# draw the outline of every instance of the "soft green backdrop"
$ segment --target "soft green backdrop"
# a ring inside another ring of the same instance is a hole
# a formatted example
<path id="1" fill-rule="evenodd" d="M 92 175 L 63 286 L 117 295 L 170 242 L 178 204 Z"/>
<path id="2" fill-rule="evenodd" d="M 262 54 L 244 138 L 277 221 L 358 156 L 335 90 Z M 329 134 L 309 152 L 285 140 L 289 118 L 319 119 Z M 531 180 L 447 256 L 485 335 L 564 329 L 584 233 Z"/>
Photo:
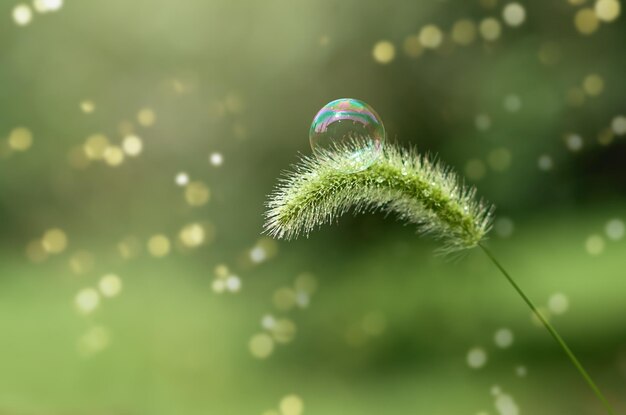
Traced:
<path id="1" fill-rule="evenodd" d="M 531 321 L 530 312 L 480 251 L 452 260 L 434 256 L 435 242 L 415 237 L 413 229 L 378 215 L 345 218 L 306 239 L 275 243 L 261 237 L 264 202 L 283 169 L 310 151 L 307 134 L 313 116 L 324 103 L 340 97 L 355 97 L 370 103 L 382 116 L 389 139 L 435 153 L 479 188 L 479 194 L 497 205 L 498 219 L 488 244 L 536 302 L 545 307 L 554 294 L 566 295 L 570 309 L 552 318 L 619 412 L 626 412 L 626 240 L 618 235 L 626 217 L 626 141 L 614 119 L 626 114 L 624 76 L 626 67 L 624 15 L 585 36 L 574 23 L 578 12 L 595 6 L 592 0 L 521 1 L 527 16 L 521 27 L 509 27 L 501 16 L 507 2 L 494 0 L 400 1 L 65 0 L 60 11 L 33 14 L 31 23 L 19 27 L 11 16 L 19 1 L 3 0 L 0 8 L 0 414 L 272 414 L 285 396 L 296 395 L 304 404 L 304 414 L 517 414 L 603 414 L 600 406 L 548 334 Z M 250 340 L 263 331 L 262 318 L 289 319 L 296 327 L 295 337 L 261 360 L 250 353 Z M 144 151 L 113 166 L 115 159 L 86 161 L 86 139 L 103 133 L 117 151 L 129 134 L 140 138 Z M 274 294 L 304 272 L 314 275 L 318 286 L 308 306 L 282 310 Z M 458 46 L 449 35 L 459 18 L 479 23 L 490 16 L 501 22 L 501 35 L 491 42 L 478 35 L 470 45 Z M 81 289 L 98 288 L 102 275 L 114 273 L 122 282 L 121 292 L 85 314 L 74 304 Z M 403 44 L 429 23 L 443 31 L 443 44 L 414 58 L 406 55 Z M 41 239 L 46 230 L 61 228 L 68 241 L 62 252 L 44 254 Z M 219 293 L 214 289 L 220 264 L 240 279 L 241 291 Z M 179 241 L 179 231 L 187 224 L 198 224 L 205 232 L 204 243 L 192 249 Z M 182 172 L 211 191 L 207 204 L 200 201 L 175 179 Z M 152 256 L 147 242 L 158 233 L 168 237 L 172 246 L 165 257 Z M 380 40 L 395 45 L 395 58 L 383 65 L 371 54 Z M 489 355 L 485 367 L 471 370 L 466 361 L 468 352 L 478 346 Z M 494 333 L 503 327 L 514 332 L 513 344 L 505 350 L 494 345 Z M 32 133 L 32 145 L 22 152 L 14 129 L 23 127 Z M 493 406 L 503 394 L 515 400 L 514 409 Z M 209 162 L 213 152 L 222 155 L 222 165 Z"/>

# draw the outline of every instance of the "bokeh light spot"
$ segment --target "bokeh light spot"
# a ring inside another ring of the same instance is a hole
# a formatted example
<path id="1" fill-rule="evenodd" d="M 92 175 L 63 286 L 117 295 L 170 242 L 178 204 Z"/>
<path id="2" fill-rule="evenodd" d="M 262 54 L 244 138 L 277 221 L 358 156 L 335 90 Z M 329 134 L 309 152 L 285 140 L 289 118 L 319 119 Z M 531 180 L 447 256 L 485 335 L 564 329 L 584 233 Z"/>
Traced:
<path id="1" fill-rule="evenodd" d="M 491 126 L 492 125 L 491 118 L 486 114 L 480 114 L 476 116 L 475 121 L 476 128 L 480 131 L 484 131 L 488 130 Z"/>
<path id="2" fill-rule="evenodd" d="M 179 186 L 186 186 L 189 182 L 189 177 L 187 173 L 183 172 L 179 172 L 175 177 L 175 183 Z"/>
<path id="3" fill-rule="evenodd" d="M 104 153 L 104 160 L 109 166 L 114 167 L 119 166 L 124 160 L 125 154 L 121 147 L 117 146 L 108 146 Z"/>
<path id="4" fill-rule="evenodd" d="M 543 154 L 539 156 L 537 163 L 539 169 L 543 171 L 547 171 L 552 170 L 554 164 L 553 161 L 552 157 L 546 154 Z"/>
<path id="5" fill-rule="evenodd" d="M 565 313 L 569 308 L 569 299 L 565 294 L 561 293 L 554 293 L 549 297 L 548 302 L 548 308 L 552 314 L 556 315 L 560 315 Z"/>
<path id="6" fill-rule="evenodd" d="M 514 94 L 510 94 L 505 97 L 504 102 L 503 104 L 506 111 L 513 113 L 517 112 L 521 109 L 522 105 L 522 102 L 519 96 Z"/>
<path id="7" fill-rule="evenodd" d="M 394 60 L 396 54 L 395 47 L 391 42 L 385 40 L 381 40 L 375 44 L 372 50 L 372 55 L 374 59 L 377 63 L 384 64 L 388 64 Z"/>
<path id="8" fill-rule="evenodd" d="M 597 140 L 600 145 L 606 146 L 612 143 L 615 137 L 614 131 L 610 128 L 603 128 L 603 129 L 599 131 L 597 136 Z"/>
<path id="9" fill-rule="evenodd" d="M 468 45 L 474 42 L 477 34 L 477 30 L 476 25 L 472 20 L 466 19 L 462 19 L 455 22 L 452 29 L 451 36 L 452 40 L 456 43 L 460 45 Z"/>
<path id="10" fill-rule="evenodd" d="M 494 342 L 497 347 L 504 349 L 508 348 L 512 345 L 514 341 L 514 337 L 513 333 L 510 329 L 504 328 L 496 331 L 494 335 Z"/>
<path id="11" fill-rule="evenodd" d="M 569 150 L 573 152 L 577 152 L 581 150 L 583 146 L 584 142 L 581 136 L 577 134 L 568 134 L 565 138 L 565 142 L 566 146 Z"/>
<path id="12" fill-rule="evenodd" d="M 296 292 L 292 289 L 287 287 L 283 287 L 275 291 L 273 298 L 273 302 L 276 308 L 280 310 L 287 311 L 293 308 L 296 304 Z"/>
<path id="13" fill-rule="evenodd" d="M 296 326 L 294 322 L 288 319 L 278 319 L 272 331 L 273 338 L 276 342 L 281 343 L 288 343 L 292 341 L 295 337 L 296 333 Z"/>
<path id="14" fill-rule="evenodd" d="M 31 262 L 38 263 L 42 262 L 46 260 L 48 256 L 48 254 L 43 245 L 41 240 L 37 239 L 32 241 L 27 244 L 26 251 L 26 256 Z"/>
<path id="15" fill-rule="evenodd" d="M 299 396 L 295 395 L 289 395 L 282 398 L 279 405 L 280 410 L 283 415 L 301 415 L 304 409 L 304 405 L 302 400 Z"/>
<path id="16" fill-rule="evenodd" d="M 92 288 L 84 288 L 77 293 L 74 300 L 75 305 L 78 311 L 83 314 L 90 314 L 99 306 L 100 302 L 100 297 L 98 291 Z"/>
<path id="17" fill-rule="evenodd" d="M 594 7 L 594 10 L 599 20 L 606 22 L 611 22 L 615 20 L 619 17 L 621 10 L 621 3 L 617 0 L 597 0 Z"/>
<path id="18" fill-rule="evenodd" d="M 611 123 L 611 127 L 614 133 L 619 136 L 626 135 L 626 116 L 622 115 L 617 115 L 619 116 L 614 117 Z"/>
<path id="19" fill-rule="evenodd" d="M 498 171 L 504 171 L 508 169 L 511 165 L 512 157 L 511 152 L 506 148 L 499 148 L 491 151 L 488 155 L 487 161 L 489 165 L 493 170 Z"/>
<path id="20" fill-rule="evenodd" d="M 517 27 L 521 25 L 525 21 L 526 17 L 526 11 L 524 7 L 519 3 L 508 3 L 504 8 L 502 14 L 503 19 L 505 23 L 512 27 Z"/>
<path id="21" fill-rule="evenodd" d="M 583 83 L 583 88 L 586 93 L 591 96 L 596 96 L 601 94 L 604 89 L 604 81 L 602 77 L 596 74 L 590 74 L 584 78 Z"/>
<path id="22" fill-rule="evenodd" d="M 205 240 L 206 233 L 204 228 L 201 224 L 197 223 L 193 223 L 187 225 L 183 227 L 179 233 L 179 238 L 183 245 L 190 248 L 195 248 L 203 244 Z"/>
<path id="23" fill-rule="evenodd" d="M 46 231 L 42 238 L 42 245 L 47 252 L 53 254 L 57 254 L 63 252 L 66 248 L 68 243 L 68 239 L 64 231 L 58 228 L 54 228 Z"/>
<path id="24" fill-rule="evenodd" d="M 148 127 L 153 126 L 156 121 L 156 115 L 154 111 L 150 108 L 143 108 L 138 112 L 137 116 L 137 120 L 139 124 L 145 127 Z"/>
<path id="25" fill-rule="evenodd" d="M 114 274 L 108 274 L 103 276 L 100 280 L 98 284 L 99 289 L 101 294 L 105 297 L 111 298 L 117 296 L 121 292 L 122 288 L 122 280 L 118 275 Z"/>
<path id="26" fill-rule="evenodd" d="M 93 101 L 89 100 L 83 100 L 85 101 L 81 101 L 79 106 L 82 112 L 86 114 L 90 114 L 94 112 L 95 110 L 95 104 Z"/>
<path id="27" fill-rule="evenodd" d="M 12 130 L 9 135 L 8 140 L 9 145 L 11 149 L 18 151 L 25 151 L 29 149 L 32 145 L 33 141 L 33 137 L 32 132 L 28 129 L 23 127 L 19 127 Z"/>
<path id="28" fill-rule="evenodd" d="M 489 17 L 491 18 L 486 18 L 481 21 L 479 27 L 479 31 L 484 40 L 490 41 L 494 41 L 500 37 L 501 33 L 501 24 L 497 19 Z"/>
<path id="29" fill-rule="evenodd" d="M 591 255 L 595 256 L 600 254 L 604 251 L 605 247 L 605 242 L 601 235 L 591 235 L 586 239 L 585 244 L 586 251 Z"/>
<path id="30" fill-rule="evenodd" d="M 477 347 L 469 350 L 467 354 L 466 360 L 469 367 L 473 369 L 479 369 L 483 367 L 487 362 L 487 355 L 486 351 L 482 348 Z"/>
<path id="31" fill-rule="evenodd" d="M 249 346 L 250 353 L 255 357 L 259 359 L 264 359 L 270 356 L 274 349 L 274 341 L 270 335 L 264 333 L 260 333 L 255 335 L 250 339 Z"/>
<path id="32" fill-rule="evenodd" d="M 143 143 L 140 137 L 131 134 L 124 137 L 122 143 L 122 147 L 126 155 L 133 157 L 137 156 L 142 152 L 143 148 Z"/>
<path id="33" fill-rule="evenodd" d="M 596 14 L 594 10 L 590 8 L 583 8 L 577 12 L 575 16 L 574 21 L 575 26 L 579 33 L 585 35 L 589 35 L 594 33 L 598 29 L 599 25 L 599 21 Z"/>
<path id="34" fill-rule="evenodd" d="M 214 166 L 214 167 L 218 167 L 222 165 L 223 163 L 223 155 L 218 152 L 214 152 L 210 154 L 209 158 L 210 164 Z"/>
<path id="35" fill-rule="evenodd" d="M 465 168 L 465 173 L 468 178 L 476 181 L 481 179 L 485 176 L 487 169 L 485 164 L 482 160 L 478 159 L 471 159 L 466 162 Z"/>
<path id="36" fill-rule="evenodd" d="M 171 245 L 168 237 L 162 234 L 158 234 L 153 236 L 148 240 L 147 247 L 148 251 L 152 256 L 160 258 L 165 256 L 169 254 Z"/>
<path id="37" fill-rule="evenodd" d="M 421 44 L 426 48 L 430 49 L 434 49 L 438 48 L 441 44 L 443 40 L 443 34 L 440 28 L 435 25 L 430 24 L 425 26 L 420 30 L 419 35 L 419 39 Z"/>
<path id="38" fill-rule="evenodd" d="M 608 238 L 612 240 L 617 241 L 623 239 L 625 234 L 626 229 L 624 223 L 621 219 L 615 218 L 608 221 L 605 226 L 605 232 Z"/>
<path id="39" fill-rule="evenodd" d="M 410 35 L 405 38 L 403 45 L 403 50 L 406 55 L 411 58 L 417 58 L 423 54 L 423 47 L 421 43 L 418 35 Z"/>
<path id="40" fill-rule="evenodd" d="M 40 13 L 45 13 L 52 12 L 60 10 L 63 5 L 64 0 L 34 0 L 33 5 L 36 11 Z"/>
<path id="41" fill-rule="evenodd" d="M 73 272 L 78 275 L 86 274 L 92 270 L 95 264 L 95 258 L 93 254 L 84 250 L 75 252 L 70 258 L 69 261 L 69 266 L 72 271 Z"/>
<path id="42" fill-rule="evenodd" d="M 494 229 L 497 235 L 502 238 L 507 238 L 511 237 L 515 229 L 515 226 L 513 220 L 507 217 L 504 216 L 497 218 L 494 225 Z"/>
<path id="43" fill-rule="evenodd" d="M 210 197 L 210 191 L 208 187 L 202 182 L 198 181 L 194 181 L 187 184 L 185 191 L 185 199 L 189 205 L 194 206 L 201 206 L 205 204 L 209 201 Z"/>
<path id="44" fill-rule="evenodd" d="M 101 134 L 93 134 L 87 138 L 84 145 L 84 149 L 89 159 L 96 160 L 100 160 L 104 158 L 106 152 L 109 147 L 109 139 L 105 136 Z"/>
<path id="45" fill-rule="evenodd" d="M 80 354 L 85 357 L 89 357 L 104 350 L 109 346 L 111 339 L 110 332 L 105 328 L 100 326 L 96 326 L 89 329 L 79 338 L 77 347 Z"/>
<path id="46" fill-rule="evenodd" d="M 33 15 L 31 8 L 25 4 L 18 4 L 13 8 L 12 15 L 14 22 L 19 26 L 25 26 L 31 23 Z"/>

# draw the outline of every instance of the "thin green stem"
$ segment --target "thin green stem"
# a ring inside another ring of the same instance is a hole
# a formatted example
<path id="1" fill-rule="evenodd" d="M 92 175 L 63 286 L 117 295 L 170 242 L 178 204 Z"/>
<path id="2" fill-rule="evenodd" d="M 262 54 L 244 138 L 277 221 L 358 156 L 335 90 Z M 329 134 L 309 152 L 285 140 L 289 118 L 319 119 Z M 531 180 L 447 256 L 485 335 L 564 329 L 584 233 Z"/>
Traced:
<path id="1" fill-rule="evenodd" d="M 479 245 L 485 253 L 502 273 L 513 287 L 526 303 L 563 350 L 600 401 L 610 415 L 615 415 L 615 412 L 604 395 L 597 386 L 583 366 L 560 335 L 552 325 L 540 312 L 534 304 L 514 280 L 510 275 L 496 259 L 493 255 L 483 244 L 479 243 Z"/>

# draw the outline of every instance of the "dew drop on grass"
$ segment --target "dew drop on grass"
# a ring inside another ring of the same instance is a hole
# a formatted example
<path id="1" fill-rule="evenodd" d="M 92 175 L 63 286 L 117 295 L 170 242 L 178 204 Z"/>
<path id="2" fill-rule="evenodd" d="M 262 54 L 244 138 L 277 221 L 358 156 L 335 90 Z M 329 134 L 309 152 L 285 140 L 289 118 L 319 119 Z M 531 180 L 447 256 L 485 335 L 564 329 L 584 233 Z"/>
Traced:
<path id="1" fill-rule="evenodd" d="M 317 114 L 312 123 L 309 134 L 309 140 L 314 154 L 318 154 L 336 150 L 338 146 L 347 146 L 355 151 L 350 161 L 340 166 L 341 170 L 347 173 L 353 173 L 365 170 L 369 167 L 381 156 L 386 135 L 383 123 L 380 117 L 372 107 L 360 100 L 349 98 L 335 100 L 325 105 Z"/>

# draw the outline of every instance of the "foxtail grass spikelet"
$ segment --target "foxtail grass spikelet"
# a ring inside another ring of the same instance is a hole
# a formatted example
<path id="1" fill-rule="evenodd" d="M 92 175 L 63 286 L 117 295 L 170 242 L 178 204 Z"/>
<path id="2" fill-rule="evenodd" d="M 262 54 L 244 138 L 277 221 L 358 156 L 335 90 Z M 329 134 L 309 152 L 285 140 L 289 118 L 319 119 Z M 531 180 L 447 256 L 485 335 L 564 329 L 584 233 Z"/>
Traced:
<path id="1" fill-rule="evenodd" d="M 493 207 L 488 203 L 476 200 L 475 189 L 464 186 L 456 174 L 436 159 L 420 155 L 414 149 L 404 150 L 392 145 L 386 146 L 380 157 L 370 167 L 360 170 L 354 166 L 359 163 L 358 153 L 349 145 L 341 145 L 330 151 L 322 151 L 311 157 L 303 156 L 292 172 L 286 173 L 275 190 L 270 196 L 267 207 L 265 231 L 272 236 L 289 239 L 308 234 L 317 227 L 335 221 L 338 217 L 351 210 L 357 213 L 369 211 L 382 211 L 396 214 L 400 219 L 417 225 L 419 233 L 432 235 L 443 242 L 441 250 L 446 253 L 474 247 L 483 240 L 491 227 Z"/>
<path id="2" fill-rule="evenodd" d="M 479 246 L 529 307 L 562 349 L 606 410 L 609 415 L 616 415 L 611 405 L 562 337 L 483 243 L 493 220 L 493 206 L 486 202 L 476 199 L 476 189 L 465 187 L 456 174 L 435 159 L 420 155 L 414 149 L 404 150 L 388 144 L 380 156 L 370 165 L 368 156 L 361 157 L 360 152 L 368 150 L 354 142 L 335 146 L 332 151 L 320 150 L 312 157 L 304 156 L 291 172 L 287 172 L 269 198 L 266 215 L 265 232 L 275 237 L 290 239 L 302 234 L 307 235 L 318 226 L 335 221 L 338 217 L 351 210 L 357 213 L 369 211 L 383 211 L 387 213 L 394 213 L 407 222 L 416 224 L 421 233 L 432 235 L 443 242 L 442 250 L 445 254 Z"/>

